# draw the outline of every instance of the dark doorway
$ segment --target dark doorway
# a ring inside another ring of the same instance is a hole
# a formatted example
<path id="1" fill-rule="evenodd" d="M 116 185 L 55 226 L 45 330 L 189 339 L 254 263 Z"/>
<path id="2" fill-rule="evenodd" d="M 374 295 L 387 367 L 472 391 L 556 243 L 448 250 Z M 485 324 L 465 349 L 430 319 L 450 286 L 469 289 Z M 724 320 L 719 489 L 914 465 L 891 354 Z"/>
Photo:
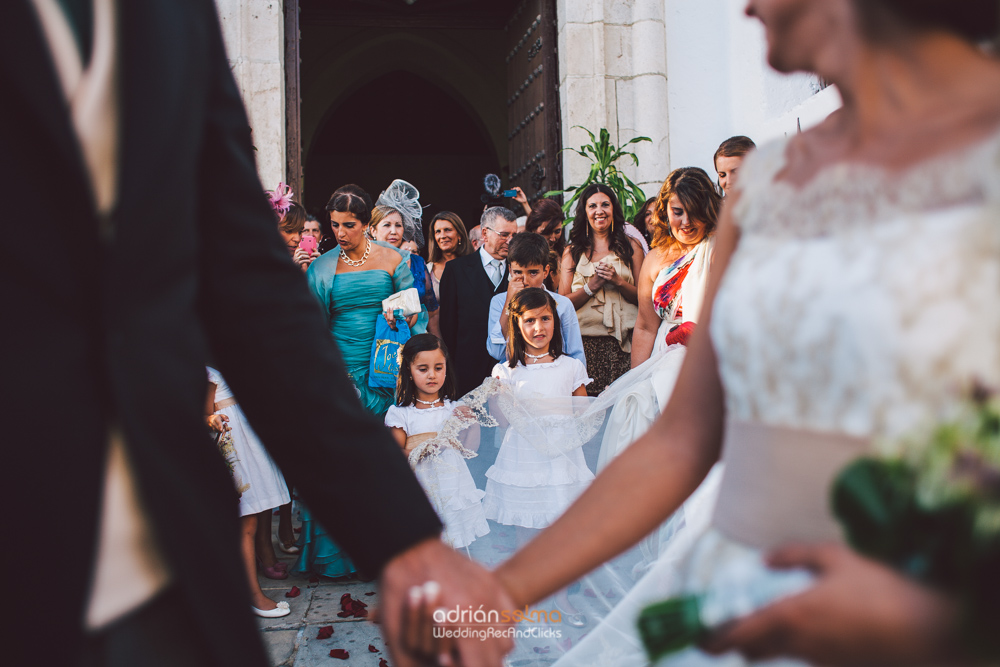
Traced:
<path id="1" fill-rule="evenodd" d="M 305 167 L 307 208 L 314 213 L 321 211 L 332 191 L 345 183 L 357 183 L 375 198 L 394 178 L 401 178 L 414 184 L 421 191 L 421 202 L 426 208 L 425 225 L 434 214 L 443 210 L 452 210 L 460 215 L 469 229 L 477 224 L 482 208 L 479 198 L 484 174 L 500 172 L 500 162 L 481 121 L 443 89 L 411 72 L 395 71 L 383 75 L 360 87 L 329 113 L 313 140 Z"/>

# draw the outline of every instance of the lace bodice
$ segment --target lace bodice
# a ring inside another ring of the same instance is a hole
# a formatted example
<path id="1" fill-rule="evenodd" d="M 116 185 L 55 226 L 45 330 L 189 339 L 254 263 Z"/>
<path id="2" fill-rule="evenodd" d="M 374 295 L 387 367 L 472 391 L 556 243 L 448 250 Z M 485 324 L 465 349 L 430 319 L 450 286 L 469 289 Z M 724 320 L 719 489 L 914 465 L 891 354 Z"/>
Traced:
<path id="1" fill-rule="evenodd" d="M 972 147 L 895 174 L 866 166 L 838 164 L 801 188 L 773 180 L 784 164 L 785 141 L 766 147 L 749 159 L 741 173 L 741 200 L 733 212 L 742 234 L 715 302 L 712 329 L 730 418 L 868 437 L 897 437 L 926 422 L 943 418 L 975 380 L 1000 389 L 1000 133 Z"/>

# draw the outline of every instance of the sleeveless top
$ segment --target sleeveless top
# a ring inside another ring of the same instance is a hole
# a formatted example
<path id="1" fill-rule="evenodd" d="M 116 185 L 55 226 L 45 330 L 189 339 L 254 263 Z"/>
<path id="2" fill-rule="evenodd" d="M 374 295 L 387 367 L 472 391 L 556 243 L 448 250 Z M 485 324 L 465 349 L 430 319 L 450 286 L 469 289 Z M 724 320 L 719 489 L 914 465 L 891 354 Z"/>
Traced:
<path id="1" fill-rule="evenodd" d="M 626 301 L 620 292 L 612 286 L 603 286 L 582 306 L 576 309 L 582 337 L 612 336 L 616 339 L 624 352 L 631 352 L 631 336 L 638 314 L 637 306 Z M 580 290 L 596 272 L 596 266 L 584 253 L 577 264 L 572 285 L 572 291 Z M 612 252 L 603 259 L 612 264 L 620 276 L 631 284 L 636 284 L 630 266 Z"/>

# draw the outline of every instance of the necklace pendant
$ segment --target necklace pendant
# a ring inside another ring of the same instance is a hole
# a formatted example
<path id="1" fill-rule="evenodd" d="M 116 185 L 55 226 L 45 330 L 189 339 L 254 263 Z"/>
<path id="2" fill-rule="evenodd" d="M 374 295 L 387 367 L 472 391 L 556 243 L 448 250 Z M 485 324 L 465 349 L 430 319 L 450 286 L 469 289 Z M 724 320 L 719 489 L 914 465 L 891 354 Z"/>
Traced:
<path id="1" fill-rule="evenodd" d="M 443 403 L 442 399 L 437 399 L 433 401 L 424 401 L 418 398 L 413 398 L 416 402 L 424 405 L 433 406 L 439 403 Z"/>

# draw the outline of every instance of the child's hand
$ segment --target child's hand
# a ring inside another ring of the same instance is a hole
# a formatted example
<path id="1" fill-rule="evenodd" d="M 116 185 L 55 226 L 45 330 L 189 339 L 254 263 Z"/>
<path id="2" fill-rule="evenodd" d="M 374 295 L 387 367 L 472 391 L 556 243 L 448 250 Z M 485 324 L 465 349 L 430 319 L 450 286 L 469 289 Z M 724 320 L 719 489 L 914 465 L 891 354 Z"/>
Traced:
<path id="1" fill-rule="evenodd" d="M 508 304 L 516 294 L 526 288 L 524 281 L 523 276 L 518 276 L 509 280 L 508 289 Z"/>
<path id="2" fill-rule="evenodd" d="M 206 417 L 206 422 L 209 428 L 217 433 L 221 433 L 228 428 L 226 424 L 229 420 L 228 416 L 220 414 L 214 414 Z"/>

